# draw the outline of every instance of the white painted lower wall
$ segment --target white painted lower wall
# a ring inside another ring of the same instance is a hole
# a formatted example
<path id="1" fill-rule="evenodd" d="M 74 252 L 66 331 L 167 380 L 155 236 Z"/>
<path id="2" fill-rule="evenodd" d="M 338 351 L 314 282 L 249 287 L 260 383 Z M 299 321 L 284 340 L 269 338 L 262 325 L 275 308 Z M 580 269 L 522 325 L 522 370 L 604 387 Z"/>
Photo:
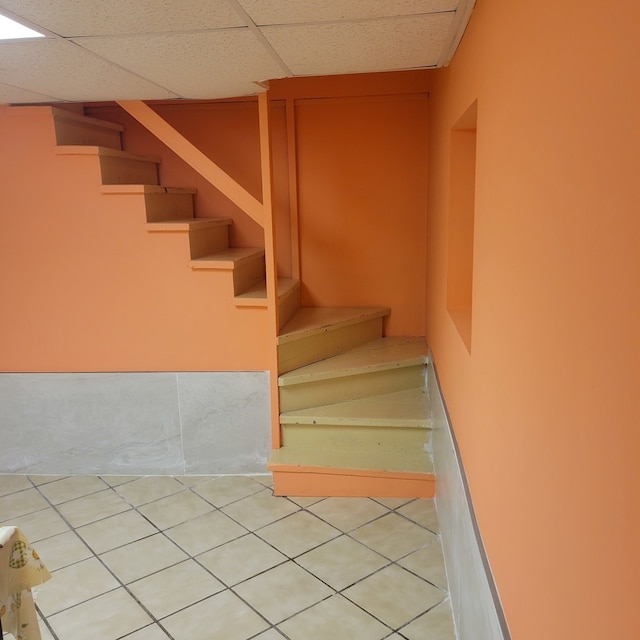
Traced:
<path id="1" fill-rule="evenodd" d="M 0 473 L 138 475 L 157 475 L 263 473 L 271 450 L 269 380 L 269 372 L 47 373 L 0 374 Z"/>
<path id="2" fill-rule="evenodd" d="M 510 636 L 476 525 L 462 465 L 437 379 L 432 358 L 427 369 L 427 387 L 433 414 L 433 452 L 436 477 L 436 506 L 441 534 L 451 602 L 458 640 L 509 640 Z"/>

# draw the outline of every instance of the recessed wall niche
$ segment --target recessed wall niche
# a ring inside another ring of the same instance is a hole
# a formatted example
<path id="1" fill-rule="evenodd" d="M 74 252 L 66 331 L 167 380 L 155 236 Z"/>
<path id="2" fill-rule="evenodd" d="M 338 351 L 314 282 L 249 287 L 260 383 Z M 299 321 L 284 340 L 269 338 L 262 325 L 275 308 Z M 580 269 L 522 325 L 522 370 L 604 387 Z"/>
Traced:
<path id="1" fill-rule="evenodd" d="M 471 351 L 473 283 L 474 209 L 475 199 L 476 151 L 477 116 L 477 100 L 465 112 L 452 128 L 450 138 L 450 177 L 448 233 L 447 286 L 446 303 L 449 314 L 468 351 Z"/>

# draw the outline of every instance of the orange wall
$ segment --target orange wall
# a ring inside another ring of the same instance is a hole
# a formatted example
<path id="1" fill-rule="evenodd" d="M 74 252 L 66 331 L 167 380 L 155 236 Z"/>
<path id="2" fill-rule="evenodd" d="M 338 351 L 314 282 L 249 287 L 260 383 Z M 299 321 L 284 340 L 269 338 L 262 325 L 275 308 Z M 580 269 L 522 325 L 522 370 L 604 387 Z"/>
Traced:
<path id="1" fill-rule="evenodd" d="M 640 396 L 636 388 L 640 377 L 640 193 L 638 177 L 640 143 L 637 34 L 640 12 L 637 3 L 618 4 L 615 9 L 573 0 L 544 3 L 479 0 L 453 64 L 434 74 L 430 113 L 430 177 L 428 237 L 427 332 L 468 477 L 481 531 L 514 640 L 640 638 L 640 610 L 636 603 L 640 530 Z M 446 311 L 449 157 L 450 129 L 474 101 L 478 100 L 472 334 L 470 355 Z"/>

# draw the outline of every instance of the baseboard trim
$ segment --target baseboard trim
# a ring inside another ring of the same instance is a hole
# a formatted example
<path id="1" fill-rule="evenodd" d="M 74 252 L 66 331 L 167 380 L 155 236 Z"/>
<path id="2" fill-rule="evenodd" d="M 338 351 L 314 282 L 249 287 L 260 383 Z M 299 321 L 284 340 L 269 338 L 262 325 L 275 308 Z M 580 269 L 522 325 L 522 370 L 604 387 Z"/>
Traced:
<path id="1" fill-rule="evenodd" d="M 449 589 L 458 640 L 512 640 L 479 529 L 459 448 L 441 389 L 432 355 L 430 355 L 427 377 L 427 386 L 433 413 L 433 430 L 434 464 L 438 485 L 436 504 L 443 544 L 443 550 L 449 583 Z"/>

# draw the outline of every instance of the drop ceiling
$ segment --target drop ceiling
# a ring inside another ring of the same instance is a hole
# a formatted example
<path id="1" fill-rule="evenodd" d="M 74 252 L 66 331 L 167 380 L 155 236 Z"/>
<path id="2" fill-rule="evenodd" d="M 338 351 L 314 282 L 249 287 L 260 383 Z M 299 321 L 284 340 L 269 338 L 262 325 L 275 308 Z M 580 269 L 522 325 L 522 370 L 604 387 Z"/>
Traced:
<path id="1" fill-rule="evenodd" d="M 257 94 L 271 78 L 375 72 L 439 67 L 449 63 L 463 33 L 476 0 L 0 0 L 0 13 L 43 33 L 43 38 L 0 41 L 0 103 L 33 103 L 57 101 L 103 101 L 119 99 L 212 99 Z"/>

